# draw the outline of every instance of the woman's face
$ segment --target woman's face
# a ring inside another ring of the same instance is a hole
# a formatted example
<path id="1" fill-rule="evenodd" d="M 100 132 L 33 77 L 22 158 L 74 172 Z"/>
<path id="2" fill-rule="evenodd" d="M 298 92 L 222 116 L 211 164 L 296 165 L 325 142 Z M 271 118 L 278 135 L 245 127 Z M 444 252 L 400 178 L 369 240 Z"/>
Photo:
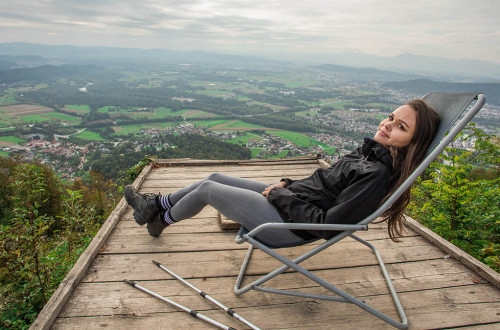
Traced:
<path id="1" fill-rule="evenodd" d="M 374 140 L 387 147 L 403 148 L 409 145 L 415 133 L 416 127 L 416 112 L 410 105 L 403 105 L 394 111 L 385 119 L 380 123 L 377 131 L 374 137 Z"/>

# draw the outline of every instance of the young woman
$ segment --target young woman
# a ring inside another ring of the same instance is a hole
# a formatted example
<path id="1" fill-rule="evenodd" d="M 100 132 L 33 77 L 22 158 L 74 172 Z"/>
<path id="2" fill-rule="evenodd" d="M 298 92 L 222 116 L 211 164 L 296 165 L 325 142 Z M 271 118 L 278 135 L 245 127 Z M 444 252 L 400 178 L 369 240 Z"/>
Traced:
<path id="1" fill-rule="evenodd" d="M 355 224 L 373 212 L 411 173 L 425 157 L 426 151 L 438 128 L 440 120 L 436 112 L 421 100 L 412 100 L 394 111 L 381 122 L 373 139 L 366 138 L 362 146 L 327 169 L 318 169 L 311 176 L 298 180 L 286 178 L 271 186 L 260 182 L 214 173 L 205 179 L 166 196 L 150 194 L 140 194 L 131 186 L 125 187 L 125 199 L 134 209 L 134 219 L 140 225 L 147 223 L 148 232 L 153 236 L 158 237 L 166 227 L 179 221 L 196 215 L 208 204 L 219 210 L 222 214 L 251 230 L 261 224 L 270 222 L 321 223 Z M 268 230 L 260 233 L 257 238 L 273 247 L 298 243 L 316 238 L 329 238 L 336 234 L 328 231 L 300 231 Z M 389 235 L 395 241 L 401 234 L 402 214 L 409 202 L 410 188 L 392 206 L 383 216 L 388 222 Z"/>

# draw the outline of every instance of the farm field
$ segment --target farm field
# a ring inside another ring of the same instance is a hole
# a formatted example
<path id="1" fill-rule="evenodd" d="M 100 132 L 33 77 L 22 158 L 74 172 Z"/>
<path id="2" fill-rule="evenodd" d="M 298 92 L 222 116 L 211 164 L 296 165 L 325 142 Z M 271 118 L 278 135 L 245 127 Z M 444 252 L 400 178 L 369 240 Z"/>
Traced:
<path id="1" fill-rule="evenodd" d="M 0 106 L 2 105 L 6 105 L 14 103 L 16 101 L 15 97 L 10 95 L 5 95 L 7 96 L 1 96 L 0 99 Z"/>
<path id="2" fill-rule="evenodd" d="M 289 131 L 277 131 L 273 130 L 271 131 L 266 131 L 269 133 L 283 138 L 299 146 L 306 147 L 310 147 L 318 144 L 318 142 L 300 133 L 293 132 Z"/>
<path id="3" fill-rule="evenodd" d="M 216 120 L 198 121 L 194 120 L 188 121 L 192 124 L 198 127 L 202 127 L 211 128 L 217 126 L 222 126 L 228 123 L 229 121 L 230 120 L 222 119 L 218 119 L 220 120 Z"/>
<path id="4" fill-rule="evenodd" d="M 90 107 L 87 105 L 64 105 L 66 106 L 62 109 L 68 111 L 73 111 L 81 115 L 84 114 L 89 113 L 90 111 Z"/>
<path id="5" fill-rule="evenodd" d="M 244 145 L 249 142 L 252 141 L 257 141 L 262 140 L 262 137 L 260 136 L 255 134 L 247 133 L 247 134 L 239 136 L 235 138 L 229 140 L 226 142 L 233 143 L 240 145 Z"/>
<path id="6" fill-rule="evenodd" d="M 21 117 L 24 122 L 40 122 L 54 120 L 59 120 L 73 124 L 77 124 L 81 120 L 78 118 L 67 115 L 55 112 L 51 112 L 51 113 L 40 114 L 36 115 L 26 115 Z"/>
<path id="7" fill-rule="evenodd" d="M 1 126 L 9 125 L 16 122 L 20 119 L 24 122 L 40 122 L 54 120 L 60 120 L 67 123 L 76 124 L 81 120 L 79 118 L 55 112 L 52 108 L 37 105 L 23 104 L 13 105 L 4 106 L 0 107 L 0 112 L 2 113 L 3 125 Z"/>
<path id="8" fill-rule="evenodd" d="M 88 131 L 86 130 L 79 134 L 78 134 L 74 136 L 84 140 L 95 141 L 105 141 L 105 139 L 101 137 L 99 133 Z"/>
<path id="9" fill-rule="evenodd" d="M 9 146 L 25 142 L 25 140 L 19 138 L 14 136 L 3 136 L 1 137 L 0 138 L 0 145 L 5 146 Z"/>
<path id="10" fill-rule="evenodd" d="M 17 105 L 12 105 L 2 106 L 1 108 L 3 112 L 12 115 L 20 117 L 23 116 L 40 114 L 53 112 L 55 111 L 51 108 L 46 107 L 38 105 L 24 104 L 19 104 Z"/>

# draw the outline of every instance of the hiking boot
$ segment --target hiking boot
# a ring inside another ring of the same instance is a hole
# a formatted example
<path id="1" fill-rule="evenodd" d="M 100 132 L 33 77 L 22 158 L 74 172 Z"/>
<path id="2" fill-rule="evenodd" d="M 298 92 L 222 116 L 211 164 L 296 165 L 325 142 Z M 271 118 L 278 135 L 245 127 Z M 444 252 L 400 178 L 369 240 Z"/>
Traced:
<path id="1" fill-rule="evenodd" d="M 168 228 L 168 224 L 165 223 L 163 219 L 163 212 L 157 212 L 147 224 L 147 229 L 150 235 L 154 237 L 156 237 L 160 236 L 163 231 L 167 226 Z"/>
<path id="2" fill-rule="evenodd" d="M 142 226 L 156 214 L 160 211 L 160 209 L 157 204 L 157 195 L 152 193 L 142 194 L 138 193 L 132 185 L 127 185 L 124 190 L 124 195 L 127 202 L 134 210 L 133 215 L 135 220 L 138 224 Z"/>

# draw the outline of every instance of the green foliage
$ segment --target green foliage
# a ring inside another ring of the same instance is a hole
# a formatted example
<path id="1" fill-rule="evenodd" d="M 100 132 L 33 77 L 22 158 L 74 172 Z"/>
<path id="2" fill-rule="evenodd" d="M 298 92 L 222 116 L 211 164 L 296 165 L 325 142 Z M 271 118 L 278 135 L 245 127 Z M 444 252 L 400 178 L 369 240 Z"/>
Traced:
<path id="1" fill-rule="evenodd" d="M 53 173 L 45 167 L 36 163 L 17 163 L 11 159 L 9 178 L 2 186 L 3 191 L 8 190 L 8 202 L 12 211 L 0 226 L 0 327 L 16 329 L 28 328 L 69 270 L 94 236 L 105 218 L 104 209 L 97 201 L 104 199 L 104 195 L 96 198 L 92 193 L 93 188 L 105 191 L 105 181 L 99 186 L 84 186 L 82 190 L 63 189 L 61 183 L 54 180 Z M 54 192 L 58 193 L 56 198 Z"/>
<path id="2" fill-rule="evenodd" d="M 498 145 L 493 142 L 493 138 L 472 125 L 458 136 L 459 140 L 474 141 L 474 148 L 468 150 L 457 147 L 453 144 L 435 161 L 431 165 L 423 179 L 419 179 L 414 187 L 412 201 L 409 207 L 409 213 L 425 225 L 443 237 L 485 263 L 497 271 L 500 271 L 500 262 L 499 258 L 500 246 L 500 185 L 499 168 L 500 150 Z"/>
<path id="3" fill-rule="evenodd" d="M 146 155 L 144 158 L 135 165 L 130 168 L 122 173 L 122 176 L 129 182 L 131 182 L 135 180 L 146 166 L 149 165 L 152 161 L 150 157 Z"/>

